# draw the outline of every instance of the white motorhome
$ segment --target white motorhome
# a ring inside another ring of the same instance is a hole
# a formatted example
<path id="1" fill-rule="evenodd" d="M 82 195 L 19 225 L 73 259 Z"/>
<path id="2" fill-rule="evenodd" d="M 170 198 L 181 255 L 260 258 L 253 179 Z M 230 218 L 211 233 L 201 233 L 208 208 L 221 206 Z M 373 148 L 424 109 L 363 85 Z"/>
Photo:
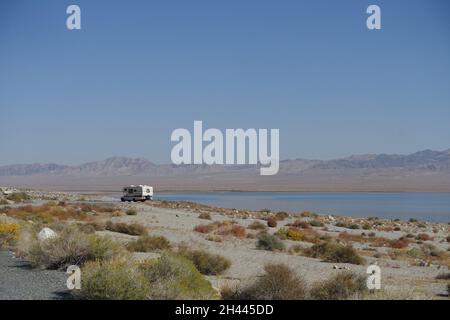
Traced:
<path id="1" fill-rule="evenodd" d="M 129 201 L 127 202 L 134 201 L 140 201 L 153 200 L 153 187 L 145 185 L 131 185 L 123 188 L 123 197 L 122 195 L 121 200 L 122 202 Z"/>

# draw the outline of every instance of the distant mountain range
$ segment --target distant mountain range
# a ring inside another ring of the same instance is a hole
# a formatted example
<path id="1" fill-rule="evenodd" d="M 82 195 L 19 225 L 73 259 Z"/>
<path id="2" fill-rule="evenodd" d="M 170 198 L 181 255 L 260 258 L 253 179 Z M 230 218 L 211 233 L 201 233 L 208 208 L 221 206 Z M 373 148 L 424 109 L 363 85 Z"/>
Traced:
<path id="1" fill-rule="evenodd" d="M 331 160 L 314 160 L 298 159 L 281 161 L 279 173 L 274 176 L 260 176 L 258 167 L 247 165 L 232 166 L 226 165 L 185 165 L 177 166 L 169 164 L 158 165 L 141 158 L 113 157 L 105 160 L 87 163 L 77 166 L 70 166 L 51 163 L 41 164 L 17 164 L 0 166 L 0 185 L 26 186 L 61 189 L 98 190 L 116 190 L 118 186 L 133 183 L 158 184 L 162 189 L 173 190 L 206 190 L 305 191 L 450 191 L 450 149 L 443 151 L 426 150 L 407 155 L 385 154 L 354 155 L 346 158 Z"/>

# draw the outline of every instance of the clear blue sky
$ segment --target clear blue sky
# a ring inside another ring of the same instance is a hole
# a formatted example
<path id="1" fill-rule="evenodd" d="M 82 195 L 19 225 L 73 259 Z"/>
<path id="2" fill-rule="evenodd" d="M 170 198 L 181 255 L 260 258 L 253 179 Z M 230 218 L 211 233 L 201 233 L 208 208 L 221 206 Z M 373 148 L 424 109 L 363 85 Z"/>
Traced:
<path id="1" fill-rule="evenodd" d="M 288 1 L 240 0 L 148 1 L 52 0 L 0 0 L 0 164 L 46 162 L 77 164 L 116 155 L 144 157 L 158 163 L 170 162 L 170 134 L 174 128 L 192 128 L 193 120 L 203 120 L 205 127 L 230 128 L 280 128 L 280 158 L 312 158 L 327 159 L 362 153 L 407 153 L 425 149 L 450 149 L 450 1 L 428 0 L 340 0 Z M 66 30 L 66 6 L 77 3 L 82 9 L 82 31 Z M 366 27 L 366 9 L 369 4 L 378 4 L 382 10 L 382 31 L 369 31 Z"/>

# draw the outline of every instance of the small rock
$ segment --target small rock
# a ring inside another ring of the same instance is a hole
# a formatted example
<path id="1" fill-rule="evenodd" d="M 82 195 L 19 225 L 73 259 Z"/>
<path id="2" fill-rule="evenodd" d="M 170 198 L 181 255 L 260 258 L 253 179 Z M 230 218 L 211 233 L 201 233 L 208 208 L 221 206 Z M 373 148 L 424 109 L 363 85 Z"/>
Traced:
<path id="1" fill-rule="evenodd" d="M 51 229 L 47 227 L 45 227 L 40 231 L 38 235 L 38 239 L 41 241 L 48 239 L 53 238 L 57 236 L 56 232 Z"/>

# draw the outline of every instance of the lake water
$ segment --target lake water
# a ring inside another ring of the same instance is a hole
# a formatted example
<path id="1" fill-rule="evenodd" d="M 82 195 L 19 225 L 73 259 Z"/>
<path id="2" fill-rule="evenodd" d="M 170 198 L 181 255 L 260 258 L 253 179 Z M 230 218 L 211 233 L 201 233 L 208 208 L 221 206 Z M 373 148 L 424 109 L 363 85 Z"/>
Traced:
<path id="1" fill-rule="evenodd" d="M 420 220 L 439 222 L 450 222 L 450 193 L 347 193 L 304 192 L 212 192 L 208 193 L 190 193 L 156 194 L 154 198 L 162 200 L 179 200 L 190 201 L 219 207 L 257 210 L 266 208 L 275 211 L 286 211 L 293 212 L 310 211 L 322 214 L 343 215 L 357 217 L 372 217 L 376 216 L 382 218 L 407 220 L 413 218 Z"/>

